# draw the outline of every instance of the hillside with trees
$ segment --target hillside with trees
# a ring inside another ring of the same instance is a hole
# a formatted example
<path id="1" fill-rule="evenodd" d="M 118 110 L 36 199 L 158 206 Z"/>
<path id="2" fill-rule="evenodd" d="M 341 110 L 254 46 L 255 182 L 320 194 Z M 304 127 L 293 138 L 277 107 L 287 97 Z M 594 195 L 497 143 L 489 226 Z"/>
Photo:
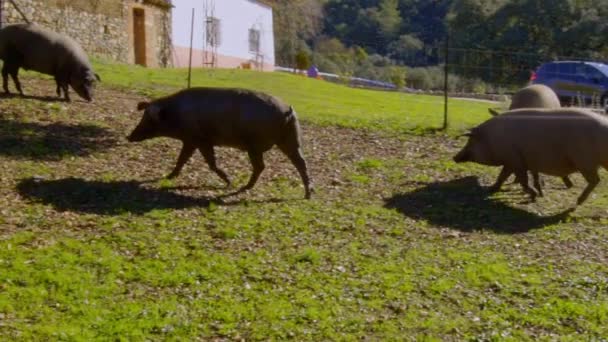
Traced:
<path id="1" fill-rule="evenodd" d="M 498 84 L 515 84 L 525 82 L 530 71 L 546 60 L 570 58 L 600 60 L 608 60 L 608 22 L 604 19 L 608 14 L 608 0 L 431 0 L 274 0 L 275 16 L 276 57 L 278 65 L 302 68 L 314 63 L 321 71 L 391 81 L 397 84 L 429 89 L 437 87 L 441 82 L 441 66 L 444 62 L 446 37 L 449 37 L 449 67 L 454 75 L 450 87 L 471 88 L 481 83 Z"/>

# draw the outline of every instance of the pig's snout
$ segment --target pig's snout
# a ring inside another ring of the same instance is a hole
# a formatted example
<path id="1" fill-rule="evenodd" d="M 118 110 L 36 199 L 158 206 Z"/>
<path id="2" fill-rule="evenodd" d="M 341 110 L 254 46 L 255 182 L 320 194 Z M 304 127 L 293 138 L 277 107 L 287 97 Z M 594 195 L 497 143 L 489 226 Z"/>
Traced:
<path id="1" fill-rule="evenodd" d="M 136 136 L 134 133 L 132 133 L 125 138 L 130 142 L 139 142 L 143 140 L 145 140 L 141 137 Z"/>
<path id="2" fill-rule="evenodd" d="M 133 130 L 126 138 L 129 142 L 136 142 L 141 141 L 143 140 L 140 133 L 138 136 L 137 131 L 137 129 Z"/>
<path id="3" fill-rule="evenodd" d="M 459 163 L 465 162 L 469 161 L 468 153 L 464 150 L 461 151 L 453 157 L 454 162 Z"/>
<path id="4" fill-rule="evenodd" d="M 130 142 L 140 142 L 157 136 L 156 131 L 153 126 L 152 128 L 145 120 L 141 122 L 137 126 L 130 134 L 126 139 Z"/>

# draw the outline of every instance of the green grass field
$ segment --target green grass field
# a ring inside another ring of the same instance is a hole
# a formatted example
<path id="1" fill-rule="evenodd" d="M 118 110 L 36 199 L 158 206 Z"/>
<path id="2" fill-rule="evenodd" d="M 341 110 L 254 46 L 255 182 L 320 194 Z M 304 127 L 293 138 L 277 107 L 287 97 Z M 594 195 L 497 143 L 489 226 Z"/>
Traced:
<path id="1" fill-rule="evenodd" d="M 137 340 L 347 340 L 600 341 L 608 339 L 608 187 L 604 179 L 585 205 L 569 212 L 584 184 L 581 176 L 572 177 L 576 188 L 565 191 L 559 179 L 546 178 L 545 197 L 531 204 L 514 184 L 489 197 L 483 186 L 491 184 L 498 170 L 475 165 L 457 165 L 450 159 L 465 142 L 453 136 L 488 117 L 486 103 L 452 99 L 449 134 L 427 132 L 441 125 L 443 107 L 439 98 L 353 89 L 292 75 L 231 70 L 195 71 L 192 84 L 246 87 L 268 91 L 294 104 L 303 123 L 303 145 L 317 192 L 311 201 L 303 200 L 304 190 L 293 166 L 275 149 L 266 154 L 266 169 L 253 191 L 233 197 L 219 198 L 228 191 L 217 176 L 209 171 L 199 154 L 194 156 L 176 180 L 157 180 L 173 168 L 181 144 L 164 138 L 130 145 L 124 138 L 138 122 L 137 101 L 177 90 L 186 82 L 184 70 L 158 70 L 99 63 L 95 65 L 104 82 L 94 103 L 48 101 L 55 88 L 50 80 L 25 73 L 24 90 L 35 98 L 3 97 L 0 101 L 0 340 Z M 238 187 L 245 183 L 251 171 L 244 152 L 220 148 L 217 159 Z"/>
<path id="2" fill-rule="evenodd" d="M 400 133 L 421 131 L 441 127 L 443 123 L 444 109 L 443 96 L 416 95 L 349 88 L 332 83 L 284 73 L 262 73 L 245 70 L 229 70 L 195 69 L 192 74 L 191 86 L 244 87 L 268 92 L 277 96 L 292 104 L 300 116 L 307 121 L 322 125 L 337 125 L 347 127 L 362 128 Z M 185 88 L 187 84 L 187 69 L 170 69 L 161 71 L 125 65 L 105 64 L 100 62 L 96 65 L 97 69 L 107 82 L 131 90 L 135 89 L 142 94 L 152 96 L 164 95 L 177 89 Z M 482 102 L 459 100 L 449 100 L 449 123 L 454 130 L 460 130 L 473 125 L 488 117 L 487 109 L 490 105 Z"/>

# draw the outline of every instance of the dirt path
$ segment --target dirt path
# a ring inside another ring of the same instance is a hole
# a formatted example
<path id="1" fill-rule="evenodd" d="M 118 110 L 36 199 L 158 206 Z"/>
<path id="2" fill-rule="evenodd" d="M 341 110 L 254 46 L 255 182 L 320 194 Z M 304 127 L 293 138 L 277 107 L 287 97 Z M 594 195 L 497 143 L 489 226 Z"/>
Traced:
<path id="1" fill-rule="evenodd" d="M 0 152 L 3 193 L 8 198 L 21 198 L 12 191 L 23 177 L 40 174 L 45 178 L 60 179 L 70 177 L 91 181 L 140 181 L 157 179 L 169 173 L 174 166 L 181 146 L 179 141 L 168 139 L 155 139 L 141 143 L 128 143 L 125 138 L 142 116 L 136 109 L 138 101 L 147 100 L 143 96 L 127 91 L 102 86 L 98 90 L 94 103 L 88 103 L 76 98 L 72 103 L 61 102 L 50 96 L 54 93 L 54 83 L 49 80 L 23 78 L 27 98 L 12 97 L 0 99 Z M 418 185 L 434 182 L 444 182 L 472 175 L 479 176 L 481 184 L 491 184 L 497 170 L 473 166 L 454 166 L 450 159 L 465 142 L 442 135 L 388 137 L 376 132 L 310 124 L 303 122 L 304 151 L 317 192 L 316 197 L 327 201 L 338 201 L 354 194 L 379 201 L 396 193 L 415 189 Z M 275 147 L 265 155 L 266 168 L 254 190 L 240 197 L 260 199 L 281 196 L 281 186 L 293 190 L 293 196 L 302 197 L 303 191 L 297 171 Z M 226 193 L 221 180 L 209 170 L 200 155 L 195 154 L 178 178 L 171 185 L 175 193 L 185 196 L 209 198 Z M 245 153 L 233 149 L 216 148 L 218 165 L 226 171 L 236 187 L 244 184 L 250 175 L 250 165 Z M 517 206 L 532 210 L 552 211 L 563 204 L 563 194 L 556 194 L 548 203 Z M 549 187 L 559 188 L 559 184 L 550 179 Z M 577 191 L 568 191 L 568 196 L 574 198 Z M 579 186 L 583 184 L 580 180 L 574 182 Z M 155 187 L 155 182 L 144 186 Z"/>

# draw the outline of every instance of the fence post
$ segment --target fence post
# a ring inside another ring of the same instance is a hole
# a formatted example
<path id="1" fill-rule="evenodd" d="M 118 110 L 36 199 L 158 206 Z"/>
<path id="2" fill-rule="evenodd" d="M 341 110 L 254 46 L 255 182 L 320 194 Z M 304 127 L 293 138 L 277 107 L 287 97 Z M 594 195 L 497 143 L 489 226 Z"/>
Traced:
<path id="1" fill-rule="evenodd" d="M 448 125 L 448 74 L 449 70 L 448 66 L 449 62 L 449 32 L 446 32 L 445 46 L 444 65 L 444 116 L 442 129 L 447 131 Z"/>
<path id="2" fill-rule="evenodd" d="M 194 22 L 195 10 L 196 9 L 192 8 L 191 30 L 190 44 L 189 57 L 189 64 L 188 73 L 187 88 L 191 88 L 191 79 L 192 59 L 193 40 Z"/>

